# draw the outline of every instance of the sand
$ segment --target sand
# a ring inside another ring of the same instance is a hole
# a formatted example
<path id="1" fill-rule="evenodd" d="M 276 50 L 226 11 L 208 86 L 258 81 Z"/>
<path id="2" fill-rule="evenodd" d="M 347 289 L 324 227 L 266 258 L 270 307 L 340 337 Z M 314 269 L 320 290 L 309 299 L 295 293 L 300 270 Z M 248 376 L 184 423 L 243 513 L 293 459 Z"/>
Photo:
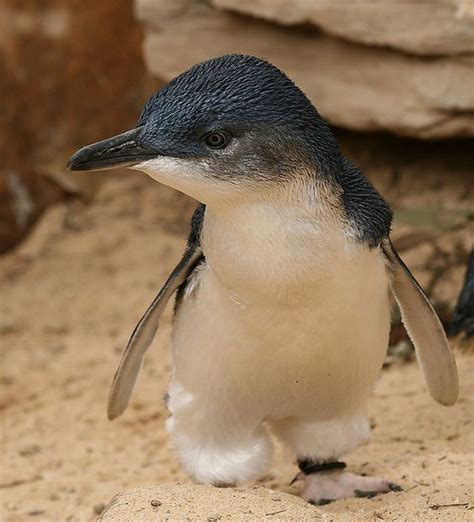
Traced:
<path id="1" fill-rule="evenodd" d="M 31 521 L 154 520 L 382 520 L 474 520 L 474 358 L 471 350 L 455 349 L 461 376 L 461 400 L 450 410 L 435 404 L 425 392 L 416 363 L 397 362 L 383 371 L 369 408 L 374 431 L 371 441 L 346 457 L 352 471 L 384 476 L 402 485 L 405 491 L 367 499 L 344 500 L 322 507 L 309 506 L 297 497 L 301 484 L 288 485 L 297 470 L 291 457 L 278 444 L 270 473 L 257 483 L 226 489 L 192 485 L 173 456 L 163 424 L 167 416 L 163 400 L 170 372 L 169 343 L 171 309 L 167 313 L 145 365 L 130 407 L 122 417 L 112 423 L 106 419 L 105 409 L 109 385 L 122 351 L 137 320 L 181 254 L 193 202 L 136 174 L 109 175 L 92 206 L 73 201 L 50 208 L 26 242 L 0 260 L 1 425 L 2 439 L 0 490 L 3 505 L 1 519 L 7 522 Z"/>

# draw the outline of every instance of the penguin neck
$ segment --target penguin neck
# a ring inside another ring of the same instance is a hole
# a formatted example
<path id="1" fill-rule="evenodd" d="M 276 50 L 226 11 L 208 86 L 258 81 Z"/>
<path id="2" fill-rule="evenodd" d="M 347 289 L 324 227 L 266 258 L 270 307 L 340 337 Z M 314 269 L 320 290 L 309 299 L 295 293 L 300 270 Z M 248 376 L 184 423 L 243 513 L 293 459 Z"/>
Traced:
<path id="1" fill-rule="evenodd" d="M 330 266 L 335 258 L 350 254 L 355 244 L 347 227 L 337 193 L 332 185 L 322 182 L 300 182 L 286 184 L 269 191 L 264 198 L 250 198 L 230 205 L 216 206 L 211 205 L 206 208 L 201 236 L 201 242 L 208 265 L 216 274 L 221 282 L 233 291 L 267 292 L 269 288 L 286 291 L 293 286 L 300 286 L 309 280 L 317 267 Z"/>

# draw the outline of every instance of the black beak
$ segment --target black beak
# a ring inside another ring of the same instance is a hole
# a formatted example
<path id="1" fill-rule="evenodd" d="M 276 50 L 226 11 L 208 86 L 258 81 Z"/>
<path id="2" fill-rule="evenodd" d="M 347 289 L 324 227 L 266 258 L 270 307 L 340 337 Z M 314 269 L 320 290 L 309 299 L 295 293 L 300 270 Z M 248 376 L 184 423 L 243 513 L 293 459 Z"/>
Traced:
<path id="1" fill-rule="evenodd" d="M 113 137 L 84 147 L 78 150 L 69 160 L 67 166 L 68 170 L 80 171 L 93 170 L 101 170 L 131 166 L 153 158 L 159 156 L 158 152 L 152 150 L 139 145 L 136 140 L 142 128 L 141 126 Z"/>

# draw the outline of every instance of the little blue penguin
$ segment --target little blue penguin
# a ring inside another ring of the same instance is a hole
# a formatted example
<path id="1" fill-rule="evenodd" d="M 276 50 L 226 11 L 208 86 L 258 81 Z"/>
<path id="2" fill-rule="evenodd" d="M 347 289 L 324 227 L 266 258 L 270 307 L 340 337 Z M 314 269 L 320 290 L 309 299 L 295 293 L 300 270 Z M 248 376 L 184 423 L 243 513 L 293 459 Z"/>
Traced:
<path id="1" fill-rule="evenodd" d="M 446 407 L 456 402 L 459 386 L 455 361 L 442 326 L 430 302 L 390 241 L 392 213 L 387 203 L 356 166 L 343 155 L 329 127 L 303 92 L 280 70 L 263 59 L 242 55 L 227 55 L 196 64 L 150 97 L 134 129 L 80 149 L 69 160 L 68 169 L 80 171 L 126 167 L 144 172 L 156 180 L 196 199 L 199 204 L 193 216 L 185 253 L 134 330 L 114 378 L 108 402 L 108 418 L 120 416 L 128 405 L 144 356 L 153 339 L 166 304 L 176 291 L 172 338 L 172 372 L 168 398 L 169 417 L 166 423 L 178 459 L 191 477 L 199 483 L 227 486 L 261 477 L 269 467 L 272 453 L 271 432 L 291 450 L 299 466 L 297 480 L 303 480 L 302 497 L 316 505 L 347 497 L 366 496 L 402 489 L 386 479 L 351 474 L 340 457 L 368 440 L 367 402 L 386 356 L 390 326 L 390 290 L 394 296 L 415 349 L 429 394 Z"/>

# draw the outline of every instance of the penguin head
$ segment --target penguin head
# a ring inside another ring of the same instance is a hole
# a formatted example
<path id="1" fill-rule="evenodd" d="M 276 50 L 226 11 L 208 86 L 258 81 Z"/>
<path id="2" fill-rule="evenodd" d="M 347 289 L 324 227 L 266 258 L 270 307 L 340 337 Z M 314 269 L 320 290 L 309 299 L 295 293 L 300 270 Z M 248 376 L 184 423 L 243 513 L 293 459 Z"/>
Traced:
<path id="1" fill-rule="evenodd" d="M 68 164 L 69 170 L 97 170 L 125 167 L 143 171 L 158 181 L 177 189 L 205 203 L 209 203 L 214 199 L 265 191 L 269 185 L 280 184 L 299 177 L 312 176 L 326 176 L 334 170 L 336 161 L 339 156 L 338 146 L 328 126 L 302 91 L 276 67 L 261 59 L 242 55 L 228 55 L 198 64 L 180 75 L 152 96 L 146 104 L 135 128 L 111 138 L 82 148 L 71 157 Z"/>

